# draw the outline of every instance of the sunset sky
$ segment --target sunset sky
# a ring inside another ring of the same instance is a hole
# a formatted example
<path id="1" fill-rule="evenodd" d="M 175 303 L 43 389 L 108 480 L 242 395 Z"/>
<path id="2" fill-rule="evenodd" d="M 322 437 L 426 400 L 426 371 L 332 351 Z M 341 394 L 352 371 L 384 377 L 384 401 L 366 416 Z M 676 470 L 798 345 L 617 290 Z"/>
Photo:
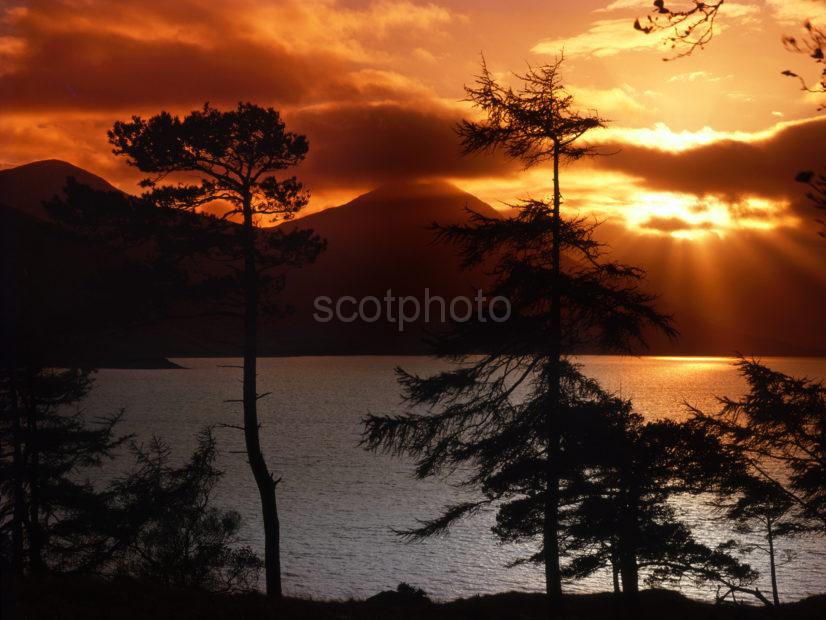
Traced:
<path id="1" fill-rule="evenodd" d="M 798 229 L 814 217 L 794 174 L 822 163 L 826 126 L 816 95 L 802 93 L 797 82 L 779 74 L 786 68 L 811 76 L 818 71 L 811 60 L 787 52 L 780 43 L 782 34 L 798 34 L 804 17 L 823 23 L 826 7 L 824 0 L 726 2 L 714 42 L 689 57 L 663 62 L 670 53 L 659 36 L 633 31 L 633 18 L 647 13 L 650 1 L 444 0 L 437 2 L 398 0 L 238 0 L 231 2 L 193 0 L 125 2 L 82 0 L 4 1 L 0 26 L 0 163 L 5 167 L 45 158 L 61 158 L 103 176 L 125 190 L 135 191 L 138 174 L 112 155 L 104 134 L 115 120 L 165 109 L 181 114 L 208 101 L 220 107 L 247 100 L 280 108 L 290 128 L 310 136 L 311 154 L 298 173 L 314 191 L 312 210 L 338 204 L 382 183 L 409 177 L 445 178 L 496 206 L 518 197 L 542 196 L 549 190 L 549 171 L 539 168 L 526 172 L 496 157 L 460 157 L 452 124 L 473 112 L 463 100 L 463 85 L 472 81 L 483 53 L 491 70 L 505 82 L 528 63 L 541 64 L 565 49 L 567 85 L 582 107 L 594 108 L 611 121 L 608 129 L 592 137 L 613 154 L 566 169 L 562 183 L 568 208 L 610 218 L 631 233 L 697 239 L 712 235 L 723 239 L 747 230 Z"/>

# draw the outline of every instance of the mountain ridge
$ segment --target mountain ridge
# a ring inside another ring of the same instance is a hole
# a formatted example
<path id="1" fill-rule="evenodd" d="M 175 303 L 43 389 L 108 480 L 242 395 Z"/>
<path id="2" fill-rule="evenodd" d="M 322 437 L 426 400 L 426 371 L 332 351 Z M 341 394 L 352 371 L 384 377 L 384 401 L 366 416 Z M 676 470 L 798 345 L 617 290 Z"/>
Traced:
<path id="1" fill-rule="evenodd" d="M 80 183 L 101 191 L 120 191 L 103 178 L 97 175 L 63 160 L 55 159 L 47 159 L 0 170 L 0 203 L 41 219 L 48 219 L 48 215 L 42 206 L 43 202 L 61 194 L 68 178 L 73 177 Z"/>
<path id="2" fill-rule="evenodd" d="M 336 207 L 305 215 L 263 231 L 309 227 L 328 240 L 328 247 L 315 263 L 290 273 L 283 301 L 296 311 L 285 319 L 263 324 L 262 354 L 284 354 L 427 353 L 422 337 L 430 326 L 416 325 L 400 334 L 393 324 L 320 324 L 312 318 L 315 298 L 383 296 L 389 288 L 396 295 L 421 296 L 428 288 L 431 294 L 445 297 L 470 296 L 489 282 L 485 269 L 463 270 L 455 247 L 434 243 L 433 222 L 448 224 L 468 222 L 468 208 L 493 218 L 505 215 L 472 195 L 446 182 L 407 182 L 388 183 Z M 616 243 L 609 242 L 617 259 L 646 268 L 649 273 L 648 289 L 662 294 L 662 310 L 674 313 L 684 337 L 676 343 L 655 339 L 647 353 L 671 355 L 731 355 L 737 352 L 753 355 L 823 355 L 826 350 L 826 334 L 816 321 L 807 332 L 792 329 L 804 307 L 809 315 L 818 313 L 818 291 L 826 292 L 822 284 L 801 272 L 789 275 L 791 266 L 778 264 L 758 282 L 746 283 L 750 263 L 719 260 L 717 277 L 732 283 L 723 302 L 748 309 L 746 314 L 710 312 L 703 294 L 709 285 L 700 278 L 678 277 L 663 259 L 669 250 L 668 240 L 635 238 L 606 224 L 602 228 Z M 36 236 L 35 226 L 21 226 L 21 216 L 48 225 L 42 202 L 61 192 L 67 175 L 106 191 L 119 191 L 104 179 L 62 160 L 46 160 L 0 171 L 0 204 L 4 205 L 4 226 Z M 211 337 L 216 328 L 232 342 L 237 334 L 224 324 L 192 325 L 160 330 L 163 336 L 134 334 L 128 341 L 142 347 L 141 356 L 153 353 L 169 356 L 237 354 L 241 349 Z M 765 281 L 788 299 L 785 314 L 768 316 L 752 299 Z M 37 242 L 45 248 L 41 268 L 48 274 L 50 261 L 60 263 L 67 257 L 49 254 L 50 247 L 73 248 L 55 237 L 60 243 Z M 60 235 L 50 226 L 48 235 Z M 691 246 L 695 254 L 706 249 Z"/>

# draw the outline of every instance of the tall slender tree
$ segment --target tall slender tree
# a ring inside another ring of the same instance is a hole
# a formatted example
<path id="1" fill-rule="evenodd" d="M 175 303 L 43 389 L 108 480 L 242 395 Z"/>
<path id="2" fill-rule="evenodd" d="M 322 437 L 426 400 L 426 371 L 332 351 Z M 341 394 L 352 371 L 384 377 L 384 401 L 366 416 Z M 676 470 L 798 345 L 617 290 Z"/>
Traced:
<path id="1" fill-rule="evenodd" d="M 499 149 L 528 166 L 550 161 L 552 168 L 553 202 L 529 200 L 518 205 L 519 215 L 506 219 L 488 218 L 474 213 L 470 224 L 436 228 L 442 240 L 460 246 L 466 266 L 490 261 L 495 282 L 488 296 L 506 298 L 513 309 L 508 322 L 471 322 L 458 325 L 437 343 L 436 353 L 450 360 L 465 362 L 456 369 L 424 379 L 398 370 L 407 403 L 436 409 L 430 414 L 367 417 L 364 442 L 368 448 L 408 453 L 418 457 L 417 476 L 427 476 L 449 471 L 459 464 L 473 464 L 476 470 L 464 483 L 480 487 L 487 499 L 448 507 L 443 516 L 407 534 L 416 537 L 441 532 L 457 519 L 495 501 L 510 500 L 500 507 L 500 516 L 511 524 L 497 532 L 506 539 L 521 526 L 536 535 L 529 524 L 541 525 L 542 550 L 533 558 L 544 563 L 546 589 L 552 611 L 560 608 L 561 584 L 559 537 L 561 485 L 575 457 L 574 441 L 569 424 L 577 411 L 605 405 L 599 389 L 565 360 L 565 355 L 592 347 L 621 351 L 642 340 L 645 325 L 673 334 L 668 318 L 654 310 L 652 297 L 640 291 L 641 270 L 605 260 L 602 247 L 593 237 L 594 227 L 583 220 L 561 217 L 560 165 L 590 154 L 590 148 L 577 142 L 587 131 L 603 125 L 597 114 L 579 114 L 561 84 L 561 60 L 521 75 L 524 85 L 517 91 L 496 82 L 484 64 L 475 86 L 467 89 L 470 100 L 487 116 L 483 121 L 465 121 L 458 127 L 467 153 Z M 484 354 L 481 360 L 467 359 L 470 351 Z"/>
<path id="2" fill-rule="evenodd" d="M 562 342 L 560 269 L 561 255 L 561 216 L 560 162 L 580 159 L 589 154 L 591 150 L 578 142 L 589 130 L 603 126 L 603 120 L 596 114 L 582 114 L 574 110 L 572 97 L 564 90 L 560 73 L 562 62 L 562 57 L 554 63 L 530 70 L 521 77 L 524 85 L 519 91 L 500 85 L 490 73 L 484 61 L 475 85 L 466 89 L 469 100 L 488 117 L 481 121 L 463 121 L 458 128 L 466 154 L 502 148 L 509 157 L 522 161 L 526 167 L 550 161 L 552 166 L 553 196 L 549 245 L 546 249 L 550 254 L 550 315 L 548 376 L 550 391 L 550 411 L 557 412 L 560 399 Z M 561 578 L 557 548 L 558 474 L 555 470 L 556 453 L 560 438 L 554 414 L 547 416 L 545 436 L 549 451 L 546 479 L 543 544 L 545 551 L 545 568 L 546 590 L 554 598 L 561 597 Z"/>
<path id="3" fill-rule="evenodd" d="M 747 475 L 736 481 L 739 490 L 730 497 L 727 493 L 721 504 L 725 509 L 724 516 L 728 522 L 733 522 L 737 533 L 750 536 L 751 540 L 739 545 L 741 551 L 750 554 L 760 550 L 767 557 L 773 604 L 780 605 L 780 594 L 777 575 L 777 567 L 782 563 L 788 563 L 794 559 L 794 553 L 790 551 L 784 554 L 780 553 L 778 545 L 782 538 L 792 536 L 806 531 L 805 524 L 799 520 L 794 510 L 795 504 L 780 487 L 763 479 Z"/>
<path id="4" fill-rule="evenodd" d="M 561 381 L 563 289 L 561 274 L 562 237 L 560 165 L 592 155 L 594 151 L 581 140 L 587 132 L 605 124 L 596 112 L 580 112 L 575 109 L 573 98 L 563 87 L 561 72 L 563 60 L 561 56 L 554 63 L 534 69 L 530 68 L 521 78 L 524 86 L 517 91 L 499 84 L 491 75 L 483 60 L 482 71 L 474 86 L 467 88 L 468 99 L 488 117 L 481 121 L 464 121 L 459 128 L 465 152 L 469 154 L 481 151 L 501 149 L 510 157 L 519 160 L 527 167 L 547 162 L 551 163 L 553 192 L 550 237 L 546 248 L 550 255 L 550 357 L 548 367 L 550 371 L 550 410 L 558 409 Z M 561 595 L 561 585 L 558 552 L 554 552 L 556 534 L 558 483 L 553 464 L 553 453 L 560 440 L 552 414 L 547 417 L 546 439 L 551 447 L 548 462 L 546 501 L 544 520 L 546 529 L 544 533 L 546 584 L 549 593 Z M 663 325 L 662 317 L 648 316 Z"/>
<path id="5" fill-rule="evenodd" d="M 308 203 L 309 193 L 294 176 L 278 177 L 281 172 L 302 162 L 309 148 L 305 136 L 287 131 L 278 111 L 243 102 L 233 110 L 221 111 L 206 105 L 182 118 L 163 112 L 146 120 L 136 116 L 129 121 L 116 123 L 108 136 L 116 154 L 125 156 L 130 164 L 153 176 L 142 182 L 150 190 L 145 198 L 164 209 L 193 213 L 206 204 L 224 206 L 219 218 L 187 218 L 196 248 L 172 248 L 172 253 L 205 255 L 223 265 L 230 273 L 219 277 L 229 299 L 238 301 L 237 307 L 222 312 L 239 318 L 243 324 L 243 429 L 247 456 L 259 492 L 264 526 L 266 586 L 268 597 L 281 598 L 280 532 L 276 495 L 277 478 L 270 472 L 260 445 L 258 401 L 264 396 L 257 391 L 257 364 L 260 315 L 275 308 L 271 294 L 283 288 L 283 273 L 273 271 L 286 266 L 298 266 L 315 258 L 324 245 L 311 231 L 260 234 L 260 225 L 291 218 Z M 170 175 L 179 179 L 177 184 L 159 184 Z M 214 283 L 215 277 L 204 281 Z"/>

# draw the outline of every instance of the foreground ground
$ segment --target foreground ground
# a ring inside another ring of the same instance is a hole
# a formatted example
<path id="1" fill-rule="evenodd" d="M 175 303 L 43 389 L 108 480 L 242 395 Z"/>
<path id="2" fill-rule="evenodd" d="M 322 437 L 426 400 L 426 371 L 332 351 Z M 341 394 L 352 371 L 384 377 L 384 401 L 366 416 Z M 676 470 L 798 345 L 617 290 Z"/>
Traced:
<path id="1" fill-rule="evenodd" d="M 7 580 L 3 588 L 3 619 L 126 619 L 177 620 L 222 618 L 241 619 L 311 619 L 370 620 L 377 619 L 408 620 L 421 619 L 452 620 L 537 619 L 546 617 L 543 596 L 516 592 L 470 598 L 443 603 L 400 600 L 391 593 L 365 601 L 334 602 L 288 599 L 277 609 L 268 609 L 265 599 L 259 594 L 234 595 L 208 594 L 194 591 L 170 590 L 130 580 L 111 582 L 73 578 L 49 578 L 37 580 L 28 579 L 18 583 L 13 592 Z M 826 618 L 826 596 L 814 597 L 798 603 L 785 605 L 775 611 L 764 608 L 706 604 L 691 600 L 672 592 L 651 590 L 642 594 L 641 610 L 633 614 L 633 618 L 674 620 L 755 619 L 785 619 Z M 569 619 L 615 618 L 619 615 L 611 594 L 573 595 L 567 598 L 566 607 Z"/>

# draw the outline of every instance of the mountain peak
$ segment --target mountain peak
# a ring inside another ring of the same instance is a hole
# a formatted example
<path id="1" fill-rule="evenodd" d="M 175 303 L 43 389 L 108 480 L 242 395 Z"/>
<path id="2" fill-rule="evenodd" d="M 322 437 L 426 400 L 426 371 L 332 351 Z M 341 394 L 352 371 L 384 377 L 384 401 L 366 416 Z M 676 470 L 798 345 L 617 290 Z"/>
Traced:
<path id="1" fill-rule="evenodd" d="M 357 197 L 344 205 L 309 215 L 302 219 L 314 218 L 325 213 L 331 218 L 334 214 L 353 213 L 357 211 L 371 211 L 371 215 L 386 218 L 398 217 L 405 213 L 413 217 L 426 217 L 428 222 L 439 221 L 452 222 L 457 219 L 465 220 L 467 208 L 490 217 L 497 217 L 499 212 L 473 195 L 445 181 L 433 180 L 425 181 L 403 181 L 387 183 Z"/>
<path id="2" fill-rule="evenodd" d="M 444 180 L 432 179 L 424 180 L 404 180 L 384 183 L 373 190 L 363 195 L 366 196 L 385 196 L 415 197 L 419 198 L 426 197 L 465 195 L 471 195 L 456 186 Z"/>
<path id="3" fill-rule="evenodd" d="M 62 193 L 69 177 L 74 177 L 78 182 L 102 191 L 118 191 L 115 187 L 101 177 L 63 160 L 55 159 L 37 161 L 6 169 L 0 171 L 0 204 L 39 218 L 46 218 L 42 203 Z"/>

